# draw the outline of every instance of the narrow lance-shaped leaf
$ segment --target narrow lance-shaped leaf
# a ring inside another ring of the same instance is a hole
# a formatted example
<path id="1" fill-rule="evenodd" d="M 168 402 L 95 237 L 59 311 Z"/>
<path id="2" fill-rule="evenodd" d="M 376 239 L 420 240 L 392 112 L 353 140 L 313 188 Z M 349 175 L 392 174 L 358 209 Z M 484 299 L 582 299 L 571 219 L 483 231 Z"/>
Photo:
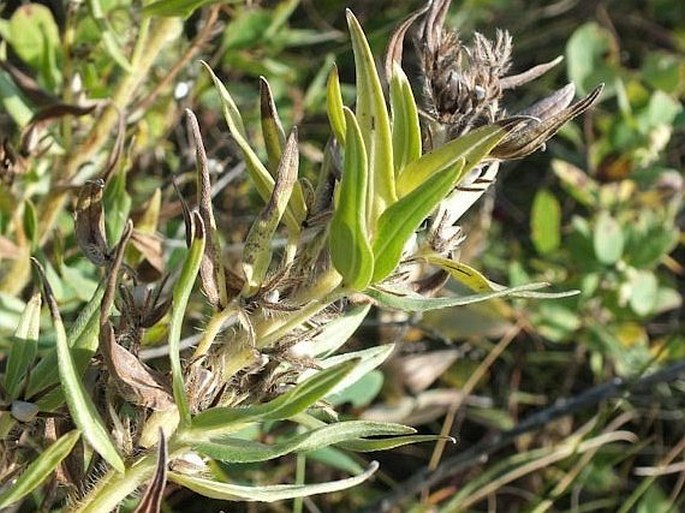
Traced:
<path id="1" fill-rule="evenodd" d="M 249 297 L 258 291 L 267 273 L 272 256 L 271 243 L 281 218 L 285 212 L 298 174 L 299 162 L 299 154 L 296 128 L 293 130 L 288 139 L 277 170 L 276 182 L 271 195 L 267 204 L 252 225 L 246 239 L 242 259 L 242 267 L 245 278 L 245 286 L 241 294 L 245 297 Z"/>
<path id="2" fill-rule="evenodd" d="M 329 122 L 335 138 L 343 145 L 345 144 L 346 124 L 343 108 L 343 102 L 337 66 L 333 66 L 329 75 L 327 83 L 327 110 Z"/>
<path id="3" fill-rule="evenodd" d="M 410 163 L 420 158 L 422 149 L 421 140 L 421 131 L 418 110 L 409 81 L 399 65 L 395 65 L 390 81 L 390 98 L 392 117 L 392 132 L 395 172 L 396 176 L 400 174 L 401 170 Z"/>
<path id="4" fill-rule="evenodd" d="M 332 261 L 336 269 L 343 276 L 343 285 L 353 290 L 361 290 L 367 286 L 373 273 L 374 260 L 370 244 L 367 223 L 367 194 L 369 178 L 368 171 L 368 162 L 361 130 L 353 113 L 349 109 L 344 108 L 347 129 L 342 178 L 339 187 L 339 192 L 330 228 L 330 248 Z"/>
<path id="5" fill-rule="evenodd" d="M 407 312 L 421 312 L 467 305 L 502 297 L 533 298 L 560 299 L 577 295 L 580 291 L 574 290 L 557 293 L 546 293 L 536 292 L 540 289 L 548 287 L 549 283 L 542 282 L 509 288 L 503 288 L 495 291 L 476 294 L 467 296 L 436 298 L 427 298 L 408 290 L 400 293 L 384 291 L 377 288 L 370 288 L 365 291 L 367 295 L 383 306 Z"/>
<path id="6" fill-rule="evenodd" d="M 242 118 L 234 101 L 227 89 L 214 73 L 207 63 L 201 62 L 210 74 L 222 100 L 224 116 L 232 136 L 240 148 L 246 163 L 247 168 L 258 192 L 264 201 L 268 201 L 275 183 L 273 178 L 249 144 L 247 138 Z M 306 216 L 306 209 L 303 196 L 299 198 L 294 196 L 284 216 L 284 220 L 292 232 L 297 233 L 300 229 L 300 224 Z"/>
<path id="7" fill-rule="evenodd" d="M 69 454 L 78 440 L 81 434 L 78 430 L 74 430 L 64 435 L 40 453 L 8 489 L 2 494 L 0 494 L 0 511 L 25 497 L 42 484 Z"/>
<path id="8" fill-rule="evenodd" d="M 191 224 L 193 225 L 193 240 L 185 260 L 178 280 L 173 290 L 172 310 L 169 328 L 169 352 L 172 377 L 172 387 L 176 404 L 179 409 L 181 426 L 190 424 L 190 412 L 184 386 L 184 381 L 180 357 L 180 343 L 182 326 L 186 313 L 186 309 L 191 292 L 198 273 L 204 252 L 205 244 L 205 231 L 203 222 L 201 217 L 197 212 L 193 212 Z"/>
<path id="9" fill-rule="evenodd" d="M 479 128 L 434 150 L 411 162 L 401 170 L 397 183 L 398 196 L 403 197 L 410 193 L 434 174 L 445 169 L 461 159 L 465 159 L 464 167 L 461 173 L 465 174 L 476 165 L 489 153 L 491 149 L 505 137 L 508 131 L 522 122 L 519 120 L 515 122 L 509 121 L 503 125 L 490 125 Z"/>
<path id="10" fill-rule="evenodd" d="M 41 264 L 33 258 L 33 264 L 38 271 L 43 282 L 44 294 L 55 326 L 56 342 L 60 379 L 68 407 L 75 424 L 82 431 L 85 438 L 96 451 L 116 470 L 123 473 L 125 469 L 123 461 L 112 441 L 102 419 L 90 397 L 80 376 L 76 369 L 68 344 L 67 339 L 58 306 L 55 300 Z"/>
<path id="11" fill-rule="evenodd" d="M 374 260 L 375 264 L 372 282 L 378 283 L 392 273 L 399 263 L 404 246 L 411 236 L 423 221 L 436 207 L 455 185 L 457 179 L 461 176 L 465 161 L 462 159 L 449 168 L 437 173 L 385 211 L 379 220 L 373 246 Z"/>
<path id="12" fill-rule="evenodd" d="M 203 221 L 206 232 L 206 245 L 200 269 L 200 273 L 203 290 L 209 301 L 215 307 L 225 307 L 228 301 L 224 268 L 222 258 L 222 252 L 211 200 L 211 184 L 209 172 L 209 167 L 200 129 L 196 116 L 190 109 L 186 109 L 186 114 L 191 130 L 191 134 L 195 145 L 197 176 L 197 195 L 198 209 Z"/>
<path id="13" fill-rule="evenodd" d="M 31 367 L 37 351 L 37 344 L 40 328 L 40 317 L 41 299 L 40 294 L 35 294 L 27 303 L 15 331 L 5 369 L 4 384 L 6 392 L 10 400 L 16 399 L 19 395 L 22 382 L 27 372 Z"/>
<path id="14" fill-rule="evenodd" d="M 367 216 L 369 228 L 372 232 L 377 220 L 385 209 L 396 201 L 391 128 L 385 99 L 373 56 L 361 26 L 350 10 L 347 10 L 347 19 L 355 60 L 357 96 L 356 115 L 363 137 L 366 149 L 369 169 L 369 185 L 367 191 Z"/>
<path id="15" fill-rule="evenodd" d="M 170 480 L 205 496 L 222 500 L 272 502 L 289 499 L 339 491 L 347 489 L 362 483 L 370 477 L 378 468 L 378 462 L 372 462 L 366 471 L 361 474 L 350 478 L 318 484 L 298 484 L 263 486 L 245 486 L 218 482 L 213 480 L 171 472 L 169 476 Z"/>
<path id="16" fill-rule="evenodd" d="M 271 460 L 290 453 L 310 451 L 333 445 L 351 441 L 370 436 L 389 436 L 413 434 L 415 429 L 398 424 L 367 421 L 348 421 L 335 423 L 294 436 L 288 440 L 270 445 L 259 442 L 237 438 L 223 437 L 214 438 L 207 442 L 196 443 L 193 448 L 206 455 L 223 462 L 241 463 L 265 461 Z"/>

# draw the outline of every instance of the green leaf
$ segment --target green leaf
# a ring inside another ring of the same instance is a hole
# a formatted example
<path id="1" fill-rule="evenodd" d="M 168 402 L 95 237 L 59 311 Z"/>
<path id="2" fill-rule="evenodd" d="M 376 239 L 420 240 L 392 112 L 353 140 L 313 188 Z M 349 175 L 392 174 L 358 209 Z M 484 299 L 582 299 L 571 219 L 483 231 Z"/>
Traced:
<path id="1" fill-rule="evenodd" d="M 395 64 L 390 82 L 390 100 L 392 116 L 392 133 L 395 173 L 396 177 L 410 163 L 420 158 L 422 150 L 421 137 L 421 129 L 419 119 L 418 110 L 411 87 L 408 79 L 399 65 Z"/>
<path id="2" fill-rule="evenodd" d="M 222 100 L 224 116 L 230 132 L 240 149 L 246 162 L 246 166 L 258 192 L 264 201 L 268 202 L 274 187 L 275 181 L 249 144 L 247 138 L 242 117 L 233 99 L 227 89 L 214 73 L 207 63 L 201 61 L 204 66 L 210 74 Z M 293 195 L 284 216 L 284 220 L 292 233 L 299 233 L 300 225 L 306 215 L 306 208 L 304 204 L 304 197 L 299 195 Z"/>
<path id="3" fill-rule="evenodd" d="M 103 421 L 87 391 L 84 383 L 76 368 L 68 343 L 58 306 L 55 300 L 43 269 L 37 260 L 33 260 L 34 264 L 42 278 L 45 292 L 45 298 L 50 311 L 55 329 L 59 374 L 66 401 L 73 420 L 91 446 L 117 471 L 122 473 L 126 470 L 123 461 L 111 439 Z"/>
<path id="4" fill-rule="evenodd" d="M 341 393 L 356 383 L 386 361 L 395 348 L 395 344 L 385 344 L 379 346 L 371 347 L 363 350 L 345 353 L 327 358 L 318 362 L 323 369 L 340 365 L 346 362 L 355 360 L 359 362 L 354 369 L 335 385 L 331 390 L 327 392 L 326 397 Z M 306 377 L 312 372 L 323 372 L 321 371 L 305 371 L 301 377 Z"/>
<path id="5" fill-rule="evenodd" d="M 448 272 L 454 280 L 464 285 L 475 292 L 487 292 L 494 291 L 499 289 L 481 273 L 472 267 L 462 262 L 457 262 L 448 258 L 439 255 L 435 253 L 429 254 L 422 254 L 415 259 L 426 262 L 439 267 Z"/>
<path id="6" fill-rule="evenodd" d="M 121 166 L 108 183 L 103 194 L 103 205 L 106 216 L 106 221 L 105 225 L 107 240 L 112 247 L 121 237 L 125 225 L 128 220 L 132 202 L 131 198 L 126 189 L 126 166 Z"/>
<path id="7" fill-rule="evenodd" d="M 326 400 L 334 406 L 338 406 L 350 402 L 353 408 L 361 408 L 369 405 L 377 396 L 381 391 L 384 381 L 384 374 L 378 370 L 372 370 L 362 377 L 355 383 L 337 393 L 328 395 Z"/>
<path id="8" fill-rule="evenodd" d="M 171 471 L 169 475 L 170 480 L 205 496 L 223 500 L 271 502 L 326 493 L 330 493 L 350 488 L 367 480 L 378 468 L 378 462 L 372 462 L 365 472 L 351 478 L 317 484 L 298 484 L 263 486 L 245 486 L 219 482 L 208 479 L 184 475 Z"/>
<path id="9" fill-rule="evenodd" d="M 37 344 L 40 328 L 40 318 L 41 300 L 40 295 L 36 294 L 26 304 L 13 338 L 5 370 L 4 383 L 5 390 L 10 400 L 19 398 L 21 385 L 27 372 L 31 367 L 37 351 Z"/>
<path id="10" fill-rule="evenodd" d="M 191 436 L 201 436 L 205 432 L 223 429 L 233 424 L 253 422 L 264 420 L 279 420 L 288 418 L 305 410 L 328 393 L 351 372 L 360 363 L 356 360 L 351 360 L 318 372 L 289 391 L 268 403 L 242 408 L 215 407 L 198 414 L 193 420 Z"/>
<path id="11" fill-rule="evenodd" d="M 190 422 L 190 411 L 184 385 L 184 380 L 180 357 L 180 343 L 183 321 L 186 315 L 187 304 L 200 267 L 205 248 L 205 233 L 204 224 L 199 213 L 193 211 L 191 223 L 193 227 L 194 236 L 177 282 L 174 287 L 168 341 L 173 393 L 175 402 L 179 410 L 181 426 L 187 426 Z"/>
<path id="12" fill-rule="evenodd" d="M 490 125 L 476 129 L 424 155 L 419 159 L 409 163 L 401 172 L 397 181 L 397 190 L 400 197 L 404 197 L 416 189 L 437 173 L 449 167 L 454 167 L 461 159 L 465 159 L 463 174 L 465 174 L 482 160 L 507 134 L 507 129 L 496 125 Z"/>
<path id="13" fill-rule="evenodd" d="M 404 435 L 414 433 L 414 429 L 403 425 L 368 421 L 349 421 L 331 424 L 293 437 L 286 441 L 269 445 L 258 442 L 236 438 L 223 437 L 212 439 L 208 442 L 201 442 L 194 445 L 194 449 L 204 454 L 220 461 L 232 463 L 242 463 L 266 461 L 274 459 L 290 453 L 309 451 L 369 436 L 383 436 Z"/>
<path id="14" fill-rule="evenodd" d="M 337 66 L 333 66 L 329 75 L 327 83 L 327 112 L 330 125 L 336 139 L 343 145 L 345 144 L 345 135 L 347 130 L 346 126 L 345 115 L 343 109 L 344 108 Z"/>
<path id="15" fill-rule="evenodd" d="M 0 509 L 3 509 L 20 500 L 29 494 L 43 483 L 69 454 L 78 440 L 81 433 L 77 430 L 73 430 L 64 435 L 44 450 L 35 458 L 21 475 L 3 494 L 0 494 Z"/>
<path id="16" fill-rule="evenodd" d="M 31 3 L 19 7 L 13 14 L 9 21 L 8 30 L 8 39 L 14 50 L 20 58 L 40 73 L 45 82 L 52 91 L 61 81 L 61 74 L 57 62 L 57 56 L 61 44 L 59 34 L 59 29 L 50 11 L 46 6 L 35 3 Z"/>
<path id="17" fill-rule="evenodd" d="M 366 317 L 371 306 L 367 304 L 365 305 L 356 305 L 346 311 L 343 315 L 332 320 L 321 327 L 321 331 L 314 337 L 297 344 L 294 348 L 297 354 L 303 354 L 311 356 L 324 357 L 333 353 L 341 347 L 344 343 L 348 341 L 361 324 Z"/>
<path id="18" fill-rule="evenodd" d="M 542 255 L 546 255 L 554 251 L 559 248 L 561 240 L 561 208 L 557 199 L 549 190 L 542 189 L 537 192 L 533 203 L 530 222 L 531 226 L 531 239 L 537 251 Z"/>
<path id="19" fill-rule="evenodd" d="M 3 108 L 11 117 L 16 124 L 20 127 L 24 127 L 32 120 L 33 113 L 22 93 L 5 71 L 0 69 L 0 104 Z"/>
<path id="20" fill-rule="evenodd" d="M 368 170 L 368 163 L 361 131 L 353 113 L 349 109 L 344 108 L 347 129 L 342 178 L 339 187 L 338 199 L 330 226 L 330 249 L 333 265 L 343 278 L 343 285 L 352 290 L 363 290 L 369 283 L 373 274 L 374 258 L 368 236 L 366 202 L 369 181 Z"/>
<path id="21" fill-rule="evenodd" d="M 599 214 L 594 227 L 593 238 L 593 244 L 596 257 L 602 263 L 608 265 L 614 264 L 623 256 L 624 240 L 624 235 L 621 227 L 617 220 L 612 217 L 608 212 L 604 211 Z"/>
<path id="22" fill-rule="evenodd" d="M 550 286 L 548 283 L 535 283 L 484 293 L 466 296 L 437 298 L 426 298 L 410 291 L 394 292 L 388 292 L 373 288 L 367 289 L 364 293 L 382 305 L 390 308 L 410 312 L 420 312 L 466 305 L 506 296 L 526 298 L 536 298 L 557 299 L 577 295 L 579 291 L 570 291 L 558 293 L 539 293 L 534 291 Z"/>
<path id="23" fill-rule="evenodd" d="M 374 269 L 372 283 L 378 283 L 392 273 L 399 264 L 404 246 L 411 236 L 424 220 L 436 207 L 441 200 L 450 192 L 461 175 L 464 167 L 464 160 L 462 159 L 450 167 L 432 176 L 418 187 L 388 208 L 379 219 L 377 228 L 374 238 L 373 247 Z"/>
<path id="24" fill-rule="evenodd" d="M 37 237 L 38 235 L 38 221 L 35 207 L 32 201 L 27 198 L 24 202 L 23 222 L 25 234 L 33 251 L 38 243 Z"/>
<path id="25" fill-rule="evenodd" d="M 118 65 L 128 73 L 133 73 L 134 71 L 119 45 L 116 34 L 106 18 L 99 0 L 86 0 L 92 16 L 99 30 L 102 41 L 107 52 Z"/>
<path id="26" fill-rule="evenodd" d="M 581 94 L 585 94 L 593 88 L 599 82 L 613 83 L 616 76 L 618 67 L 614 64 L 617 58 L 617 47 L 609 30 L 593 22 L 579 26 L 568 41 L 566 48 L 567 73 L 569 78 L 576 86 Z"/>
<path id="27" fill-rule="evenodd" d="M 390 438 L 369 440 L 359 440 L 342 443 L 339 445 L 348 450 L 356 452 L 367 452 L 382 451 L 392 449 L 403 446 L 417 443 L 430 442 L 441 440 L 445 440 L 455 443 L 455 439 L 451 437 L 445 437 L 438 435 L 408 435 L 404 436 L 399 436 Z"/>
<path id="28" fill-rule="evenodd" d="M 188 18 L 192 13 L 201 7 L 212 4 L 221 3 L 227 4 L 238 3 L 240 0 L 159 0 L 146 5 L 143 9 L 143 14 L 149 16 L 176 17 Z"/>
<path id="29" fill-rule="evenodd" d="M 650 271 L 636 271 L 630 280 L 630 293 L 629 302 L 630 306 L 635 313 L 640 316 L 645 316 L 653 312 L 657 300 L 658 292 L 658 280 L 654 273 Z"/>
<path id="30" fill-rule="evenodd" d="M 369 228 L 373 229 L 377 220 L 385 209 L 396 201 L 391 127 L 385 99 L 373 56 L 360 24 L 348 8 L 346 14 L 355 60 L 356 85 L 357 91 L 356 116 L 363 138 L 368 160 L 369 183 L 367 191 L 367 218 L 369 222 Z"/>

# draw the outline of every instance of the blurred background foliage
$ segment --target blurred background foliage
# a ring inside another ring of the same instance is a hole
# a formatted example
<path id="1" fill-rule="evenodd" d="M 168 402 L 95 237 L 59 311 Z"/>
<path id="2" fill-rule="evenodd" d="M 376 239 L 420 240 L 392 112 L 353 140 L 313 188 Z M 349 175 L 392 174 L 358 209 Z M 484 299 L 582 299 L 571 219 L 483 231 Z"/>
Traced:
<path id="1" fill-rule="evenodd" d="M 685 275 L 683 243 L 683 166 L 685 151 L 685 4 L 678 0 L 555 1 L 467 0 L 453 4 L 448 20 L 468 41 L 475 30 L 491 36 L 495 27 L 507 28 L 514 37 L 514 72 L 564 55 L 563 64 L 506 100 L 511 113 L 570 80 L 582 95 L 599 82 L 607 83 L 600 105 L 560 131 L 544 151 L 504 167 L 490 195 L 464 227 L 469 237 L 461 257 L 495 281 L 512 285 L 543 280 L 581 293 L 574 298 L 550 301 L 514 300 L 411 317 L 378 311 L 350 343 L 362 347 L 402 341 L 392 360 L 338 400 L 345 417 L 389 420 L 417 425 L 425 433 L 446 432 L 459 437 L 455 448 L 408 447 L 380 456 L 382 473 L 374 482 L 343 493 L 305 500 L 307 511 L 360 511 L 399 489 L 415 494 L 407 502 L 391 504 L 395 511 L 681 511 L 685 501 L 685 379 L 678 373 L 661 382 L 601 395 L 585 407 L 559 415 L 482 457 L 474 457 L 433 487 L 416 486 L 410 478 L 430 461 L 433 467 L 518 426 L 531 414 L 567 402 L 617 378 L 632 381 L 685 362 L 682 298 Z M 259 206 L 221 119 L 219 102 L 197 61 L 206 59 L 228 84 L 243 113 L 248 131 L 259 148 L 258 76 L 268 77 L 286 129 L 299 125 L 305 175 L 312 177 L 329 134 L 325 110 L 325 81 L 333 61 L 339 67 L 346 103 L 353 101 L 353 66 L 343 10 L 348 6 L 360 18 L 379 61 L 392 30 L 419 2 L 308 0 L 233 2 L 167 2 L 172 5 L 204 5 L 183 21 L 167 21 L 163 43 L 150 64 L 126 57 L 144 23 L 138 3 L 125 0 L 95 0 L 87 2 L 1 2 L 0 132 L 23 158 L 35 164 L 4 174 L 0 197 L 0 341 L 5 348 L 28 294 L 29 269 L 23 263 L 28 253 L 49 254 L 56 297 L 72 316 L 90 296 L 100 278 L 75 249 L 70 202 L 51 212 L 46 203 L 52 187 L 79 184 L 96 173 L 114 146 L 116 122 L 85 162 L 68 171 L 50 169 L 45 154 L 67 157 L 95 132 L 89 112 L 70 122 L 71 111 L 52 116 L 31 137 L 19 134 L 37 112 L 56 102 L 126 98 L 127 134 L 133 141 L 104 196 L 106 205 L 138 218 L 151 217 L 150 231 L 180 242 L 183 224 L 169 177 L 174 174 L 181 189 L 192 184 L 193 156 L 181 118 L 187 106 L 197 112 L 214 171 L 225 180 L 214 202 L 225 240 L 241 242 Z M 333 451 L 314 455 L 323 464 L 309 463 L 308 471 L 319 480 L 335 476 L 336 468 L 357 471 L 359 463 Z M 226 506 L 179 491 L 168 496 L 167 511 L 219 511 Z M 285 458 L 250 471 L 267 481 L 282 482 L 294 474 L 296 460 Z M 233 511 L 289 511 L 290 504 L 231 507 Z M 133 65 L 139 80 L 122 87 L 122 69 Z M 409 75 L 414 67 L 410 47 L 404 56 Z M 165 334 L 150 332 L 145 344 L 161 341 Z M 7 231 L 18 215 L 22 231 Z M 156 272 L 152 255 L 137 249 Z M 228 262 L 240 255 L 229 246 Z M 202 319 L 202 305 L 197 303 L 194 315 Z M 176 262 L 172 243 L 168 262 Z"/>

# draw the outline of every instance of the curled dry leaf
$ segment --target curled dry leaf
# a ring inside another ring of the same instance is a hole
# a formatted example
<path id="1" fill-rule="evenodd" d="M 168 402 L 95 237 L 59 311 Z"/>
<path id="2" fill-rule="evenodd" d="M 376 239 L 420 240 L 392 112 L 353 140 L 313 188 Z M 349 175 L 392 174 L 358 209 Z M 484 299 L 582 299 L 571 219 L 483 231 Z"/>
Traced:
<path id="1" fill-rule="evenodd" d="M 103 266 L 111 260 L 111 253 L 106 241 L 106 237 L 102 199 L 105 182 L 100 178 L 86 182 L 80 190 L 74 217 L 76 241 L 84 254 L 94 265 Z"/>
<path id="2" fill-rule="evenodd" d="M 164 376 L 150 368 L 130 352 L 117 343 L 114 330 L 109 320 L 109 315 L 114 299 L 119 271 L 122 265 L 125 247 L 133 230 L 130 220 L 118 245 L 110 267 L 106 290 L 102 301 L 100 323 L 100 348 L 104 361 L 117 392 L 127 401 L 133 404 L 157 410 L 166 410 L 171 408 L 174 404 L 169 385 Z"/>
<path id="3" fill-rule="evenodd" d="M 227 302 L 227 297 L 221 247 L 219 242 L 215 218 L 211 201 L 211 185 L 208 162 L 197 118 L 190 109 L 185 109 L 196 153 L 197 179 L 197 198 L 198 208 L 208 235 L 206 243 L 205 250 L 200 269 L 200 274 L 203 291 L 210 303 L 217 308 L 225 306 Z"/>

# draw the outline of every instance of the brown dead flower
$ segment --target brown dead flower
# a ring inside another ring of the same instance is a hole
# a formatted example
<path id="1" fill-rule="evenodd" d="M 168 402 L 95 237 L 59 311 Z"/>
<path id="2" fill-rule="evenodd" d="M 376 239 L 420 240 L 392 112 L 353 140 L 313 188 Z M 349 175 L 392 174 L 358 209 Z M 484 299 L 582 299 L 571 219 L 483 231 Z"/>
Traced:
<path id="1" fill-rule="evenodd" d="M 411 23 L 425 12 L 416 40 L 416 45 L 423 77 L 426 103 L 424 114 L 435 121 L 446 132 L 439 137 L 445 141 L 461 136 L 476 127 L 497 122 L 508 117 L 502 105 L 504 91 L 518 87 L 542 75 L 561 61 L 562 56 L 516 75 L 509 75 L 513 45 L 511 35 L 505 30 L 498 30 L 492 40 L 477 32 L 470 43 L 463 42 L 457 32 L 445 29 L 444 24 L 451 0 L 433 0 L 427 7 L 408 18 L 407 22 Z M 585 97 L 571 105 L 576 88 L 570 83 L 517 115 L 523 122 L 519 128 L 511 133 L 491 152 L 491 156 L 501 160 L 521 158 L 539 149 L 565 123 L 588 109 L 598 98 L 604 85 L 600 85 Z M 404 37 L 407 27 L 400 26 L 393 37 L 391 49 L 401 45 L 395 39 Z M 396 50 L 393 58 L 399 58 Z"/>

